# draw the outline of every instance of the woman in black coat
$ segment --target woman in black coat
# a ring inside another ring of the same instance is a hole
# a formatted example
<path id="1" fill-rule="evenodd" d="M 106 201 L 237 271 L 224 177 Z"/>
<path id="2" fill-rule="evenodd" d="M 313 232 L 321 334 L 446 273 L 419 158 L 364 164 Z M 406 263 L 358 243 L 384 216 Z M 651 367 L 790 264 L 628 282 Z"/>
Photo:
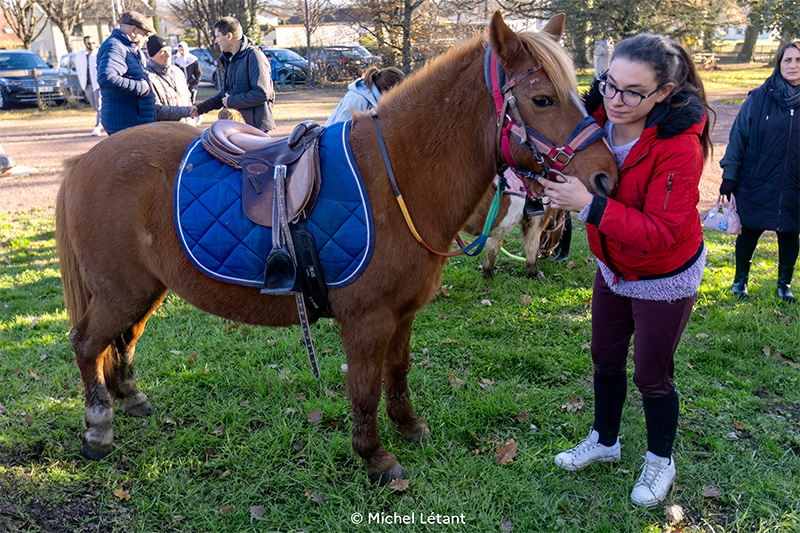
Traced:
<path id="1" fill-rule="evenodd" d="M 753 90 L 742 105 L 731 130 L 726 153 L 720 163 L 723 169 L 720 193 L 729 197 L 734 192 L 743 228 L 736 241 L 736 270 L 732 288 L 733 293 L 740 298 L 748 297 L 747 285 L 751 261 L 760 235 L 767 229 L 777 232 L 779 255 L 777 294 L 783 301 L 796 302 L 791 290 L 791 280 L 800 249 L 800 41 L 793 41 L 779 49 L 774 73 L 761 86 Z"/>

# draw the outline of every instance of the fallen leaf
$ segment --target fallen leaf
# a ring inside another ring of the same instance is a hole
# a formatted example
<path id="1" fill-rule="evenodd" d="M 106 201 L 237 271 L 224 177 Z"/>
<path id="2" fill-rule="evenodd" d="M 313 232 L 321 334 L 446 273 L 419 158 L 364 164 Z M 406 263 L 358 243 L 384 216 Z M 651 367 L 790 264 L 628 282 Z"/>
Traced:
<path id="1" fill-rule="evenodd" d="M 707 498 L 717 498 L 721 496 L 721 492 L 719 490 L 712 486 L 705 486 L 703 487 L 704 493 L 704 497 Z"/>
<path id="2" fill-rule="evenodd" d="M 585 343 L 581 345 L 581 349 L 584 350 L 592 348 L 590 343 Z"/>
<path id="3" fill-rule="evenodd" d="M 425 367 L 429 366 L 430 362 L 430 359 L 426 359 L 422 361 L 418 363 L 417 362 L 417 366 Z"/>
<path id="4" fill-rule="evenodd" d="M 206 447 L 204 453 L 206 461 L 207 461 L 217 455 L 214 449 L 210 447 Z"/>
<path id="5" fill-rule="evenodd" d="M 664 509 L 665 513 L 665 517 L 670 523 L 675 524 L 679 523 L 683 520 L 684 516 L 683 510 L 681 506 L 674 504 L 666 505 Z"/>
<path id="6" fill-rule="evenodd" d="M 700 338 L 708 338 L 709 336 L 709 334 L 703 333 L 699 333 L 695 335 L 697 336 L 695 337 Z"/>
<path id="7" fill-rule="evenodd" d="M 492 291 L 492 289 L 490 287 L 479 292 L 479 295 L 484 296 L 485 296 L 491 293 Z"/>
<path id="8" fill-rule="evenodd" d="M 458 340 L 448 338 L 441 341 L 439 341 L 443 344 L 453 344 L 458 342 Z"/>
<path id="9" fill-rule="evenodd" d="M 305 442 L 301 439 L 297 439 L 292 445 L 292 449 L 297 452 L 301 451 L 305 446 Z"/>
<path id="10" fill-rule="evenodd" d="M 171 353 L 175 355 L 181 355 L 182 353 L 182 351 L 172 349 L 174 350 L 169 350 L 169 353 Z"/>
<path id="11" fill-rule="evenodd" d="M 328 397 L 332 397 L 336 396 L 336 393 L 332 390 L 328 388 L 326 388 L 325 387 L 324 392 Z"/>
<path id="12" fill-rule="evenodd" d="M 114 489 L 113 494 L 118 500 L 123 501 L 128 501 L 132 498 L 131 497 L 130 493 L 126 490 L 122 489 Z"/>
<path id="13" fill-rule="evenodd" d="M 203 370 L 203 374 L 206 375 L 210 373 L 213 369 L 206 368 Z"/>
<path id="14" fill-rule="evenodd" d="M 28 329 L 32 329 L 35 327 L 39 320 L 39 317 L 35 317 L 32 321 L 30 325 L 29 324 Z"/>
<path id="15" fill-rule="evenodd" d="M 234 323 L 224 328 L 224 331 L 227 332 L 238 328 L 242 326 L 242 324 L 240 323 Z"/>
<path id="16" fill-rule="evenodd" d="M 733 423 L 732 426 L 736 429 L 740 431 L 743 431 L 745 428 L 743 424 L 738 422 L 737 423 Z"/>
<path id="17" fill-rule="evenodd" d="M 518 448 L 518 443 L 512 439 L 507 441 L 505 445 L 501 447 L 498 445 L 497 449 L 496 460 L 496 464 L 503 465 L 511 463 L 517 454 Z"/>
<path id="18" fill-rule="evenodd" d="M 452 370 L 448 370 L 448 374 L 450 383 L 452 387 L 454 389 L 458 388 L 464 384 L 464 381 L 459 378 L 455 376 L 454 372 Z"/>
<path id="19" fill-rule="evenodd" d="M 235 512 L 235 507 L 232 505 L 226 505 L 222 507 L 221 506 L 220 510 L 223 515 L 229 514 Z"/>
<path id="20" fill-rule="evenodd" d="M 589 299 L 583 300 L 584 307 L 587 308 L 591 307 L 592 300 L 590 297 Z"/>
<path id="21" fill-rule="evenodd" d="M 400 492 L 407 490 L 409 487 L 409 481 L 405 479 L 393 479 L 389 485 L 390 488 L 395 491 Z"/>
<path id="22" fill-rule="evenodd" d="M 567 403 L 560 406 L 560 410 L 575 413 L 582 411 L 585 404 L 585 402 L 582 396 L 577 397 L 573 394 L 570 394 L 571 401 Z"/>
<path id="23" fill-rule="evenodd" d="M 200 354 L 197 352 L 192 352 L 187 358 L 187 363 L 191 365 L 194 365 L 197 361 L 199 357 Z"/>
<path id="24" fill-rule="evenodd" d="M 489 386 L 495 384 L 495 381 L 492 380 L 488 378 L 481 378 L 481 382 L 486 385 Z"/>
<path id="25" fill-rule="evenodd" d="M 29 368 L 28 372 L 31 377 L 37 381 L 42 379 L 41 376 L 32 369 Z"/>
<path id="26" fill-rule="evenodd" d="M 501 529 L 503 533 L 511 533 L 513 530 L 513 522 L 509 519 L 505 519 L 501 524 Z"/>
<path id="27" fill-rule="evenodd" d="M 524 306 L 528 306 L 532 303 L 532 299 L 531 297 L 527 295 L 523 295 L 522 298 L 522 305 Z"/>
<path id="28" fill-rule="evenodd" d="M 211 433 L 215 435 L 219 435 L 222 434 L 225 428 L 224 429 L 224 424 L 219 424 Z"/>
<path id="29" fill-rule="evenodd" d="M 256 519 L 261 519 L 263 516 L 266 507 L 258 505 L 260 506 L 251 506 L 250 511 L 250 517 Z"/>
<path id="30" fill-rule="evenodd" d="M 39 357 L 40 360 L 45 360 L 48 356 L 49 355 L 42 353 Z"/>
<path id="31" fill-rule="evenodd" d="M 228 477 L 231 473 L 230 470 L 226 470 L 219 474 L 219 479 L 224 479 Z"/>
<path id="32" fill-rule="evenodd" d="M 2 403 L 0 403 L 0 415 L 4 415 L 6 413 L 6 409 Z"/>
<path id="33" fill-rule="evenodd" d="M 307 415 L 308 421 L 313 424 L 318 424 L 322 421 L 323 417 L 323 412 L 319 409 L 316 408 L 309 411 Z"/>
<path id="34" fill-rule="evenodd" d="M 245 400 L 239 403 L 240 406 L 245 407 L 249 406 L 250 402 L 249 400 Z"/>
<path id="35" fill-rule="evenodd" d="M 616 473 L 623 475 L 627 475 L 630 474 L 630 471 L 625 469 L 619 468 L 621 469 L 617 469 Z"/>
<path id="36" fill-rule="evenodd" d="M 289 414 L 294 414 L 299 412 L 299 410 L 297 408 L 289 407 L 287 408 L 286 409 L 286 413 Z"/>
<path id="37" fill-rule="evenodd" d="M 490 307 L 492 306 L 492 302 L 488 299 L 483 299 L 482 301 L 481 299 L 480 305 Z"/>
<path id="38" fill-rule="evenodd" d="M 447 297 L 450 297 L 450 293 L 447 291 L 445 287 L 441 287 L 440 290 L 443 295 Z"/>
<path id="39" fill-rule="evenodd" d="M 726 437 L 732 440 L 738 440 L 739 437 L 737 433 L 735 432 L 730 432 Z"/>
<path id="40" fill-rule="evenodd" d="M 340 369 L 342 373 L 347 373 L 348 371 L 348 365 L 345 363 L 341 365 Z"/>
<path id="41" fill-rule="evenodd" d="M 296 393 L 295 395 L 295 399 L 298 401 L 302 401 L 306 400 L 306 395 L 302 393 Z"/>
<path id="42" fill-rule="evenodd" d="M 305 489 L 304 491 L 306 498 L 310 500 L 310 501 L 314 501 L 323 505 L 326 501 L 324 492 L 319 492 L 313 491 L 309 489 Z"/>
<path id="43" fill-rule="evenodd" d="M 764 345 L 763 349 L 763 353 L 767 356 L 770 356 L 771 354 L 771 350 L 769 346 L 768 345 Z"/>
<path id="44" fill-rule="evenodd" d="M 34 418 L 33 420 L 33 416 L 27 413 L 25 413 L 24 417 L 26 425 L 28 426 L 32 425 Z"/>
<path id="45" fill-rule="evenodd" d="M 576 263 L 573 261 L 569 261 L 566 266 L 570 270 L 572 270 L 576 268 Z"/>
<path id="46" fill-rule="evenodd" d="M 175 522 L 179 522 L 185 520 L 186 517 L 181 515 L 173 515 L 172 520 Z"/>
<path id="47" fill-rule="evenodd" d="M 527 409 L 523 408 L 518 414 L 516 417 L 516 420 L 521 423 L 525 423 L 529 422 L 529 417 Z"/>

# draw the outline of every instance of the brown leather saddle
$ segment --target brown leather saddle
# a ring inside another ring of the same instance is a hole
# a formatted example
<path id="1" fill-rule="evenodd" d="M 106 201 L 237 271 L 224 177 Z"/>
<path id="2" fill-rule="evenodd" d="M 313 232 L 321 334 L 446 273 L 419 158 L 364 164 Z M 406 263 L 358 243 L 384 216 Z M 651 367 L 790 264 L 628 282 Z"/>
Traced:
<path id="1" fill-rule="evenodd" d="M 225 163 L 243 172 L 242 199 L 244 210 L 248 218 L 259 225 L 271 227 L 274 219 L 274 170 L 277 165 L 287 166 L 286 189 L 287 214 L 290 221 L 306 218 L 312 209 L 320 188 L 321 176 L 318 147 L 323 128 L 313 121 L 299 123 L 288 137 L 273 138 L 258 129 L 243 123 L 226 120 L 218 120 L 205 130 L 201 138 L 204 149 Z"/>

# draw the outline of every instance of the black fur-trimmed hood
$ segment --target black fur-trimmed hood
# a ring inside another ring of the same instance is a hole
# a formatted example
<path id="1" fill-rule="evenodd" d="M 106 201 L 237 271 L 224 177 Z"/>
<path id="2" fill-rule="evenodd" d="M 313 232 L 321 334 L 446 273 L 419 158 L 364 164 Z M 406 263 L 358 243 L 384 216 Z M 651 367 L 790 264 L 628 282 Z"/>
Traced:
<path id="1" fill-rule="evenodd" d="M 686 104 L 678 107 L 671 107 L 658 103 L 648 117 L 645 128 L 657 126 L 656 139 L 668 139 L 682 133 L 701 120 L 706 113 L 703 103 L 695 95 L 686 95 L 682 97 L 674 97 L 675 103 L 686 102 Z M 603 105 L 603 98 L 598 88 L 599 82 L 595 79 L 589 90 L 582 95 L 583 101 L 587 111 L 591 115 Z"/>

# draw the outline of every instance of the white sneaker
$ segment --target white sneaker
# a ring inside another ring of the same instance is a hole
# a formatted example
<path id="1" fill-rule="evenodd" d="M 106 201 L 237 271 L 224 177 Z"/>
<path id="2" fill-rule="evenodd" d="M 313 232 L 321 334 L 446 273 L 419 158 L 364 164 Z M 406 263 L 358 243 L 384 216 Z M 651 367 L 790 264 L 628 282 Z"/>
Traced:
<path id="1" fill-rule="evenodd" d="M 586 467 L 596 462 L 614 462 L 620 460 L 621 454 L 621 447 L 618 437 L 614 445 L 610 446 L 606 446 L 599 443 L 599 433 L 593 429 L 589 435 L 576 446 L 555 456 L 555 464 L 562 468 L 571 471 L 575 471 Z"/>
<path id="2" fill-rule="evenodd" d="M 644 458 L 645 460 L 641 474 L 631 493 L 631 499 L 634 504 L 649 507 L 656 505 L 664 500 L 674 480 L 676 473 L 674 462 L 674 458 L 668 458 L 660 457 L 648 451 Z"/>
<path id="3" fill-rule="evenodd" d="M 99 125 L 92 130 L 91 135 L 94 136 L 100 136 L 102 131 L 102 127 Z"/>

